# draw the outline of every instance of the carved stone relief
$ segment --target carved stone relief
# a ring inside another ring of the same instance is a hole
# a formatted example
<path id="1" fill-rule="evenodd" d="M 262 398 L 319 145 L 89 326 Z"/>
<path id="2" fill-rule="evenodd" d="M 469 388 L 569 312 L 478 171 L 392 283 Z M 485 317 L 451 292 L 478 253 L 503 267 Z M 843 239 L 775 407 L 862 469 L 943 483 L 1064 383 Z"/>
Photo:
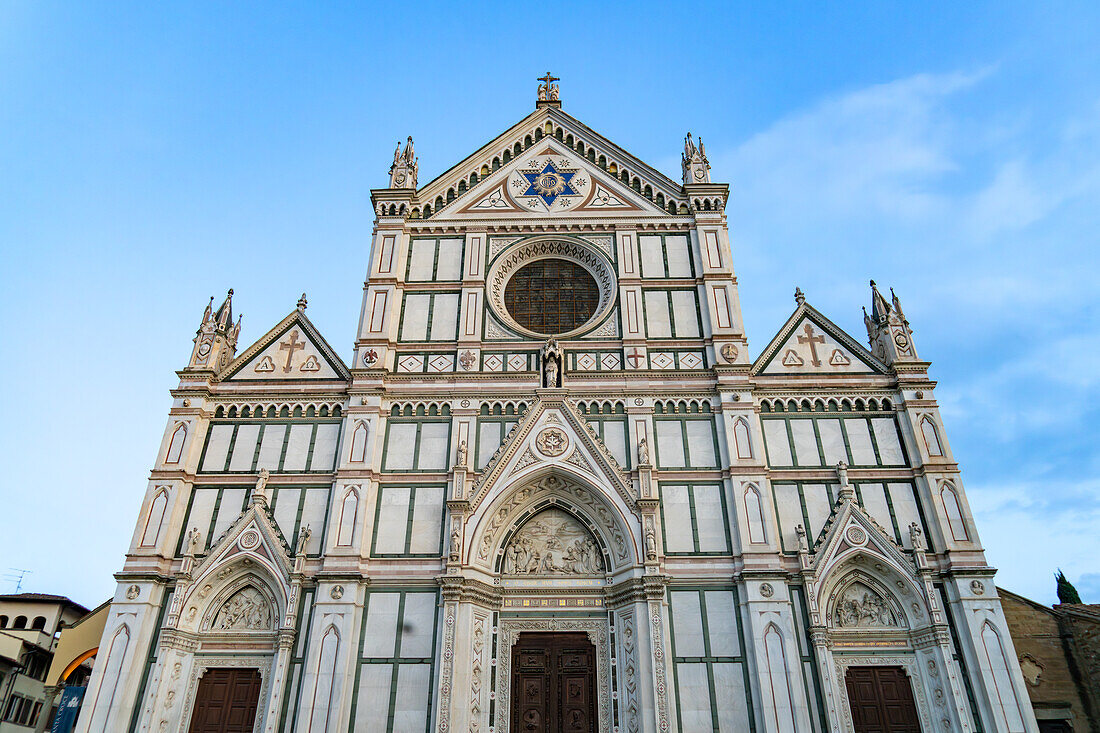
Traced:
<path id="1" fill-rule="evenodd" d="M 271 630 L 271 609 L 266 599 L 255 587 L 249 586 L 240 590 L 223 603 L 215 618 L 212 629 L 222 631 L 251 630 Z"/>
<path id="2" fill-rule="evenodd" d="M 898 627 L 898 622 L 892 610 L 882 596 L 864 584 L 856 582 L 847 587 L 837 601 L 834 611 L 834 622 L 836 626 L 844 628 L 881 628 Z"/>
<path id="3" fill-rule="evenodd" d="M 503 570 L 506 574 L 537 574 L 592 575 L 602 571 L 603 563 L 598 546 L 588 531 L 572 516 L 562 510 L 550 508 L 543 511 L 525 523 L 512 539 L 505 550 Z"/>

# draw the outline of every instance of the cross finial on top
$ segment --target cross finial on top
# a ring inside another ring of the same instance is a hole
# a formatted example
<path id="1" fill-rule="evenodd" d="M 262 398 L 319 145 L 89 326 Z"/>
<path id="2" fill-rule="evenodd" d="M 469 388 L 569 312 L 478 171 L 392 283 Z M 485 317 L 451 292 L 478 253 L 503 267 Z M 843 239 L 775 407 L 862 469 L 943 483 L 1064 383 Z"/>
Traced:
<path id="1" fill-rule="evenodd" d="M 537 79 L 541 83 L 538 89 L 538 102 L 557 102 L 559 99 L 559 87 L 553 82 L 560 81 L 560 78 L 552 76 L 548 71 L 545 76 Z"/>

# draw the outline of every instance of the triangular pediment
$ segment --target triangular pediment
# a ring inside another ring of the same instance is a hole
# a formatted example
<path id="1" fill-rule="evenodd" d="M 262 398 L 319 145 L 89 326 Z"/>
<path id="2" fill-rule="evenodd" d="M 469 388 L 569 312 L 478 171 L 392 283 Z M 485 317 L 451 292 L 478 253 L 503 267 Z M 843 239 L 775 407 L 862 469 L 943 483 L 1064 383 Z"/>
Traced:
<path id="1" fill-rule="evenodd" d="M 238 518 L 218 538 L 213 538 L 209 552 L 194 569 L 192 575 L 197 581 L 223 567 L 244 559 L 267 566 L 278 578 L 287 579 L 293 567 L 289 546 L 264 502 L 254 502 L 244 509 Z"/>
<path id="2" fill-rule="evenodd" d="M 814 553 L 813 565 L 819 572 L 827 566 L 837 557 L 853 549 L 860 549 L 891 560 L 912 573 L 911 564 L 908 557 L 890 536 L 888 532 L 854 501 L 842 501 L 834 507 L 832 515 L 826 523 L 813 549 Z"/>
<path id="3" fill-rule="evenodd" d="M 526 475 L 534 475 L 552 467 L 600 485 L 611 485 L 629 507 L 634 503 L 633 486 L 607 448 L 593 432 L 580 412 L 566 398 L 546 396 L 540 399 L 525 413 L 524 417 L 507 436 L 476 482 L 469 496 L 474 507 L 486 496 L 502 477 L 506 477 L 510 483 Z"/>
<path id="4" fill-rule="evenodd" d="M 417 191 L 417 199 L 422 206 L 430 206 L 432 220 L 482 218 L 488 215 L 532 216 L 577 213 L 585 216 L 646 215 L 668 215 L 687 202 L 682 186 L 555 107 L 544 107 L 537 110 Z M 583 178 L 573 190 L 574 194 L 554 195 L 548 205 L 540 204 L 535 195 L 523 196 L 531 184 L 522 174 L 544 171 L 546 163 L 552 161 L 556 168 L 575 171 Z"/>
<path id="5" fill-rule="evenodd" d="M 296 309 L 228 365 L 219 379 L 237 381 L 350 380 L 350 372 L 301 309 Z"/>
<path id="6" fill-rule="evenodd" d="M 752 366 L 753 375 L 775 375 L 780 376 L 810 374 L 884 374 L 888 370 L 886 366 L 835 324 L 807 303 L 802 302 Z"/>
<path id="7" fill-rule="evenodd" d="M 556 138 L 544 138 L 517 158 L 479 182 L 434 216 L 433 220 L 476 218 L 498 215 L 536 215 L 540 216 L 581 215 L 588 217 L 639 215 L 668 216 L 667 212 L 582 155 L 578 154 Z"/>

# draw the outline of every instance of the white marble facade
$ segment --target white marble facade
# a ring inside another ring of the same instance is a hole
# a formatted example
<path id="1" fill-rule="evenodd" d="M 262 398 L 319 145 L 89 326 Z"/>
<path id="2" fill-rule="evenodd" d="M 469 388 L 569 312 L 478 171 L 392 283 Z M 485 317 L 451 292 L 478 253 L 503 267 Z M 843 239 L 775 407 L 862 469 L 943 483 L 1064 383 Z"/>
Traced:
<path id="1" fill-rule="evenodd" d="M 563 112 L 554 80 L 546 79 L 536 110 L 440 177 L 419 188 L 412 139 L 396 152 L 389 187 L 372 191 L 376 217 L 359 327 L 349 359 L 341 359 L 305 315 L 306 299 L 254 344 L 238 353 L 232 298 L 206 311 L 172 405 L 80 718 L 80 731 L 187 731 L 202 674 L 218 667 L 258 668 L 261 678 L 256 731 L 508 731 L 511 649 L 523 631 L 583 631 L 596 647 L 598 729 L 610 731 L 849 731 L 853 725 L 844 678 L 849 667 L 887 665 L 904 669 L 924 731 L 1036 731 L 1028 698 L 930 381 L 899 303 L 872 287 L 867 349 L 811 306 L 799 291 L 791 318 L 753 359 L 744 334 L 725 208 L 729 186 L 712 182 L 702 142 L 685 144 L 683 182 L 673 182 Z M 589 287 L 580 319 L 549 334 L 522 312 L 508 283 L 538 263 L 567 263 Z"/>

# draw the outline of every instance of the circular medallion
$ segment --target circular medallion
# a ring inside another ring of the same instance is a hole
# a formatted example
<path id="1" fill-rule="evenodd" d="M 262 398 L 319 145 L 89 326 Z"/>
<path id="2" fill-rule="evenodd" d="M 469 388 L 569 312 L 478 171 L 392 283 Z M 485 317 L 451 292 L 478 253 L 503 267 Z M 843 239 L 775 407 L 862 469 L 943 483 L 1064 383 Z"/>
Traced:
<path id="1" fill-rule="evenodd" d="M 900 332 L 897 332 L 894 337 L 894 341 L 899 348 L 904 349 L 908 346 L 908 340 L 904 333 Z"/>
<path id="2" fill-rule="evenodd" d="M 765 598 L 771 598 L 774 594 L 774 590 L 773 586 L 769 583 L 765 582 L 760 587 L 760 594 Z"/>
<path id="3" fill-rule="evenodd" d="M 522 209 L 534 213 L 546 213 L 567 211 L 575 208 L 588 199 L 592 186 L 590 176 L 570 156 L 554 155 L 534 155 L 520 162 L 509 176 L 508 193 Z"/>
<path id="4" fill-rule="evenodd" d="M 538 434 L 535 441 L 535 445 L 539 452 L 548 457 L 555 457 L 564 453 L 568 444 L 568 439 L 565 433 L 557 428 L 551 427 L 545 429 Z"/>
<path id="5" fill-rule="evenodd" d="M 853 526 L 854 527 L 849 527 L 845 534 L 846 539 L 851 543 L 855 545 L 861 545 L 865 543 L 867 539 L 867 536 L 865 532 L 862 528 Z"/>
<path id="6" fill-rule="evenodd" d="M 242 533 L 239 542 L 240 546 L 244 549 L 251 549 L 257 546 L 260 541 L 259 533 L 251 529 Z"/>
<path id="7" fill-rule="evenodd" d="M 125 595 L 128 600 L 133 600 L 137 598 L 140 593 L 140 589 L 138 585 L 133 584 L 128 587 Z"/>
<path id="8" fill-rule="evenodd" d="M 334 585 L 330 590 L 330 597 L 335 600 L 341 599 L 344 593 L 344 589 L 342 585 Z"/>
<path id="9" fill-rule="evenodd" d="M 543 339 L 549 336 L 564 338 L 579 335 L 598 326 L 611 311 L 618 289 L 614 268 L 604 253 L 585 240 L 557 237 L 536 237 L 513 244 L 492 262 L 487 273 L 487 300 L 492 311 L 506 327 L 522 335 Z"/>
<path id="10" fill-rule="evenodd" d="M 980 581 L 975 579 L 971 581 L 970 586 L 971 591 L 976 595 L 983 595 L 985 591 L 984 584 Z"/>
<path id="11" fill-rule="evenodd" d="M 738 349 L 736 345 L 731 343 L 727 343 L 721 347 L 721 354 L 724 360 L 731 363 L 735 361 L 738 355 Z"/>

